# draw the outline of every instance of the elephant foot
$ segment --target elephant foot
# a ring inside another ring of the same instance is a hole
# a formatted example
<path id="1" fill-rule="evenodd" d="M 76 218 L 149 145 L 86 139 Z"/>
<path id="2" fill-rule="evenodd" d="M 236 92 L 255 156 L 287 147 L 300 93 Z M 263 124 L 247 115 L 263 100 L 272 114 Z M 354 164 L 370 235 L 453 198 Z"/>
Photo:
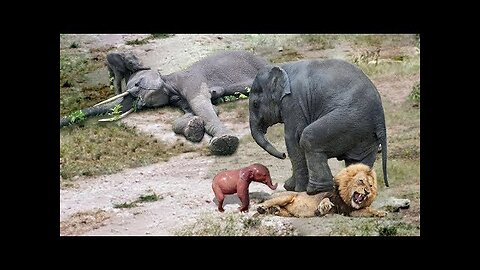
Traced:
<path id="1" fill-rule="evenodd" d="M 291 191 L 295 191 L 296 183 L 296 182 L 293 177 L 291 177 L 287 180 L 286 180 L 283 187 L 286 189 L 284 190 Z"/>
<path id="2" fill-rule="evenodd" d="M 323 192 L 327 192 L 332 191 L 334 190 L 334 186 L 333 181 L 327 181 L 320 183 L 313 183 L 310 181 L 307 186 L 306 191 L 307 194 L 310 195 L 314 195 Z"/>
<path id="3" fill-rule="evenodd" d="M 232 135 L 223 135 L 219 137 L 213 137 L 211 140 L 209 144 L 210 151 L 215 155 L 229 155 L 233 154 L 236 150 L 239 144 L 239 139 L 236 137 Z"/>
<path id="4" fill-rule="evenodd" d="M 190 141 L 195 142 L 199 142 L 203 139 L 205 131 L 204 127 L 204 123 L 202 119 L 200 117 L 196 116 L 190 120 L 185 128 L 184 133 L 185 138 Z"/>
<path id="5" fill-rule="evenodd" d="M 307 185 L 303 184 L 304 185 L 299 185 L 298 182 L 295 188 L 295 192 L 305 192 L 307 188 Z"/>

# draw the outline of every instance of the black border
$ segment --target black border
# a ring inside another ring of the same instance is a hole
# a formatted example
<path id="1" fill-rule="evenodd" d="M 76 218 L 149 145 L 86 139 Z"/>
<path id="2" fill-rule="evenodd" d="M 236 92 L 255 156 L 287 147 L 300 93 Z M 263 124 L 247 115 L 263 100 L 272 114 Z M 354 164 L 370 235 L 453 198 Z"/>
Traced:
<path id="1" fill-rule="evenodd" d="M 336 244 L 343 245 L 352 240 L 359 244 L 365 244 L 372 241 L 381 244 L 392 242 L 392 238 L 372 237 L 365 237 L 361 239 L 354 237 L 304 237 L 282 238 L 244 237 L 240 238 L 224 237 L 191 237 L 187 239 L 179 237 L 115 237 L 60 237 L 58 213 L 59 195 L 58 174 L 59 143 L 57 129 L 59 113 L 59 96 L 58 91 L 46 89 L 57 89 L 59 76 L 58 50 L 60 33 L 147 33 L 154 32 L 177 33 L 421 33 L 421 86 L 424 90 L 421 103 L 421 211 L 421 237 L 395 237 L 394 240 L 404 240 L 409 247 L 417 246 L 417 241 L 432 237 L 434 225 L 428 220 L 434 215 L 429 203 L 433 185 L 430 172 L 435 163 L 432 152 L 438 144 L 434 142 L 435 132 L 431 132 L 435 117 L 433 110 L 435 103 L 431 89 L 435 89 L 434 63 L 432 65 L 434 43 L 431 32 L 421 29 L 414 20 L 402 20 L 392 26 L 385 23 L 373 12 L 370 19 L 366 19 L 366 23 L 357 23 L 357 16 L 345 23 L 341 18 L 307 17 L 310 15 L 295 17 L 282 15 L 276 18 L 266 19 L 255 14 L 245 14 L 246 20 L 234 25 L 221 23 L 223 19 L 232 21 L 232 16 L 218 17 L 214 21 L 208 20 L 205 27 L 203 23 L 192 25 L 161 25 L 160 17 L 142 18 L 142 24 L 123 24 L 114 26 L 108 21 L 88 24 L 80 22 L 62 24 L 56 31 L 41 34 L 42 47 L 40 58 L 48 67 L 32 67 L 39 71 L 42 82 L 35 97 L 35 103 L 40 101 L 46 114 L 44 120 L 35 121 L 37 125 L 32 135 L 35 141 L 41 147 L 32 163 L 36 163 L 36 180 L 39 172 L 42 176 L 35 191 L 41 193 L 42 202 L 47 202 L 39 213 L 41 220 L 50 222 L 43 224 L 42 233 L 53 239 L 59 239 L 61 245 L 73 246 L 82 242 L 90 246 L 90 241 L 107 241 L 114 245 L 116 240 L 136 245 L 138 240 L 153 243 L 158 240 L 167 241 L 166 245 L 177 241 L 186 245 L 200 246 L 212 241 L 219 245 L 231 240 L 237 243 L 253 240 L 261 242 L 256 244 L 268 245 L 300 240 L 306 244 L 318 245 L 322 243 L 327 245 Z M 45 90 L 55 94 L 44 95 Z"/>

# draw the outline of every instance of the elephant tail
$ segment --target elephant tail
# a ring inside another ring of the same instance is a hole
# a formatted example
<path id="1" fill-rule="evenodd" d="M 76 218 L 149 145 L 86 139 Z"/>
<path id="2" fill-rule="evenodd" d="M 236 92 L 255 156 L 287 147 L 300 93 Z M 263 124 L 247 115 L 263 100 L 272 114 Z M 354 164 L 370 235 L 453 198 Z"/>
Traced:
<path id="1" fill-rule="evenodd" d="M 379 139 L 381 145 L 382 159 L 382 167 L 384 179 L 385 186 L 388 187 L 389 187 L 389 185 L 387 175 L 387 140 L 386 131 L 384 127 L 382 130 L 383 131 L 378 134 L 377 135 Z"/>

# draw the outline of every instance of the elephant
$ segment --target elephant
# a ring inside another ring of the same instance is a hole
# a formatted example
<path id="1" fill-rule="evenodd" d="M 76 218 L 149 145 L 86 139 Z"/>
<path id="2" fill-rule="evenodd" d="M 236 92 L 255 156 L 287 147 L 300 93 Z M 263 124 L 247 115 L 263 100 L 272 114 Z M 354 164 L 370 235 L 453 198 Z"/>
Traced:
<path id="1" fill-rule="evenodd" d="M 236 193 L 241 202 L 241 207 L 238 209 L 242 212 L 248 211 L 249 207 L 249 186 L 252 181 L 263 183 L 273 190 L 277 189 L 278 183 L 272 184 L 270 173 L 267 167 L 259 163 L 255 163 L 244 168 L 233 170 L 220 171 L 214 178 L 212 182 L 212 189 L 218 202 L 218 209 L 220 212 L 224 212 L 223 204 L 225 195 Z"/>
<path id="2" fill-rule="evenodd" d="M 113 121 L 125 117 L 131 112 L 145 108 L 154 108 L 168 105 L 181 108 L 185 114 L 173 123 L 173 131 L 178 134 L 193 142 L 201 141 L 205 132 L 213 137 L 209 142 L 209 149 L 215 155 L 232 155 L 236 150 L 240 140 L 219 120 L 216 109 L 212 102 L 219 98 L 237 93 L 248 94 L 249 89 L 258 71 L 269 63 L 264 59 L 246 51 L 225 51 L 204 58 L 195 63 L 185 70 L 164 75 L 141 64 L 137 57 L 130 53 L 111 52 L 107 56 L 107 64 L 109 72 L 115 76 L 114 84 L 117 95 L 93 106 L 82 110 L 83 115 L 87 117 L 107 113 L 120 104 L 120 111 L 121 115 L 100 121 Z M 69 116 L 60 119 L 60 127 L 70 124 Z M 126 89 L 122 89 L 122 79 L 126 79 Z"/>
<path id="3" fill-rule="evenodd" d="M 249 122 L 251 134 L 257 144 L 270 154 L 284 160 L 286 155 L 277 150 L 265 137 L 268 127 L 278 123 L 283 123 L 286 148 L 292 165 L 292 176 L 284 182 L 284 188 L 289 191 L 306 192 L 311 195 L 334 190 L 333 177 L 327 160 L 334 157 L 345 162 L 345 166 L 356 163 L 361 163 L 373 167 L 379 145 L 381 145 L 383 172 L 385 184 L 388 188 L 387 171 L 387 137 L 384 112 L 380 94 L 369 78 L 357 67 L 345 61 L 336 59 L 318 60 L 314 59 L 289 62 L 278 65 L 268 65 L 260 70 L 254 79 L 249 97 Z"/>

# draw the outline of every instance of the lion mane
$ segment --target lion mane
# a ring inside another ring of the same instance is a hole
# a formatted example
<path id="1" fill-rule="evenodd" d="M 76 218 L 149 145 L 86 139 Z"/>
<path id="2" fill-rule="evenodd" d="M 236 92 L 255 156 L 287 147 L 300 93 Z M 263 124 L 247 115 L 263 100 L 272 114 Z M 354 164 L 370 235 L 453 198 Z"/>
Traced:
<path id="1" fill-rule="evenodd" d="M 272 194 L 272 198 L 260 204 L 257 210 L 260 214 L 269 213 L 281 216 L 292 217 L 305 217 L 322 216 L 328 213 L 334 213 L 352 216 L 357 216 L 370 217 L 375 216 L 382 217 L 386 215 L 386 211 L 377 210 L 370 207 L 377 195 L 377 177 L 375 171 L 367 165 L 357 163 L 349 166 L 341 170 L 334 178 L 334 190 L 331 192 L 324 192 L 314 195 L 309 195 L 304 192 L 281 192 Z"/>

